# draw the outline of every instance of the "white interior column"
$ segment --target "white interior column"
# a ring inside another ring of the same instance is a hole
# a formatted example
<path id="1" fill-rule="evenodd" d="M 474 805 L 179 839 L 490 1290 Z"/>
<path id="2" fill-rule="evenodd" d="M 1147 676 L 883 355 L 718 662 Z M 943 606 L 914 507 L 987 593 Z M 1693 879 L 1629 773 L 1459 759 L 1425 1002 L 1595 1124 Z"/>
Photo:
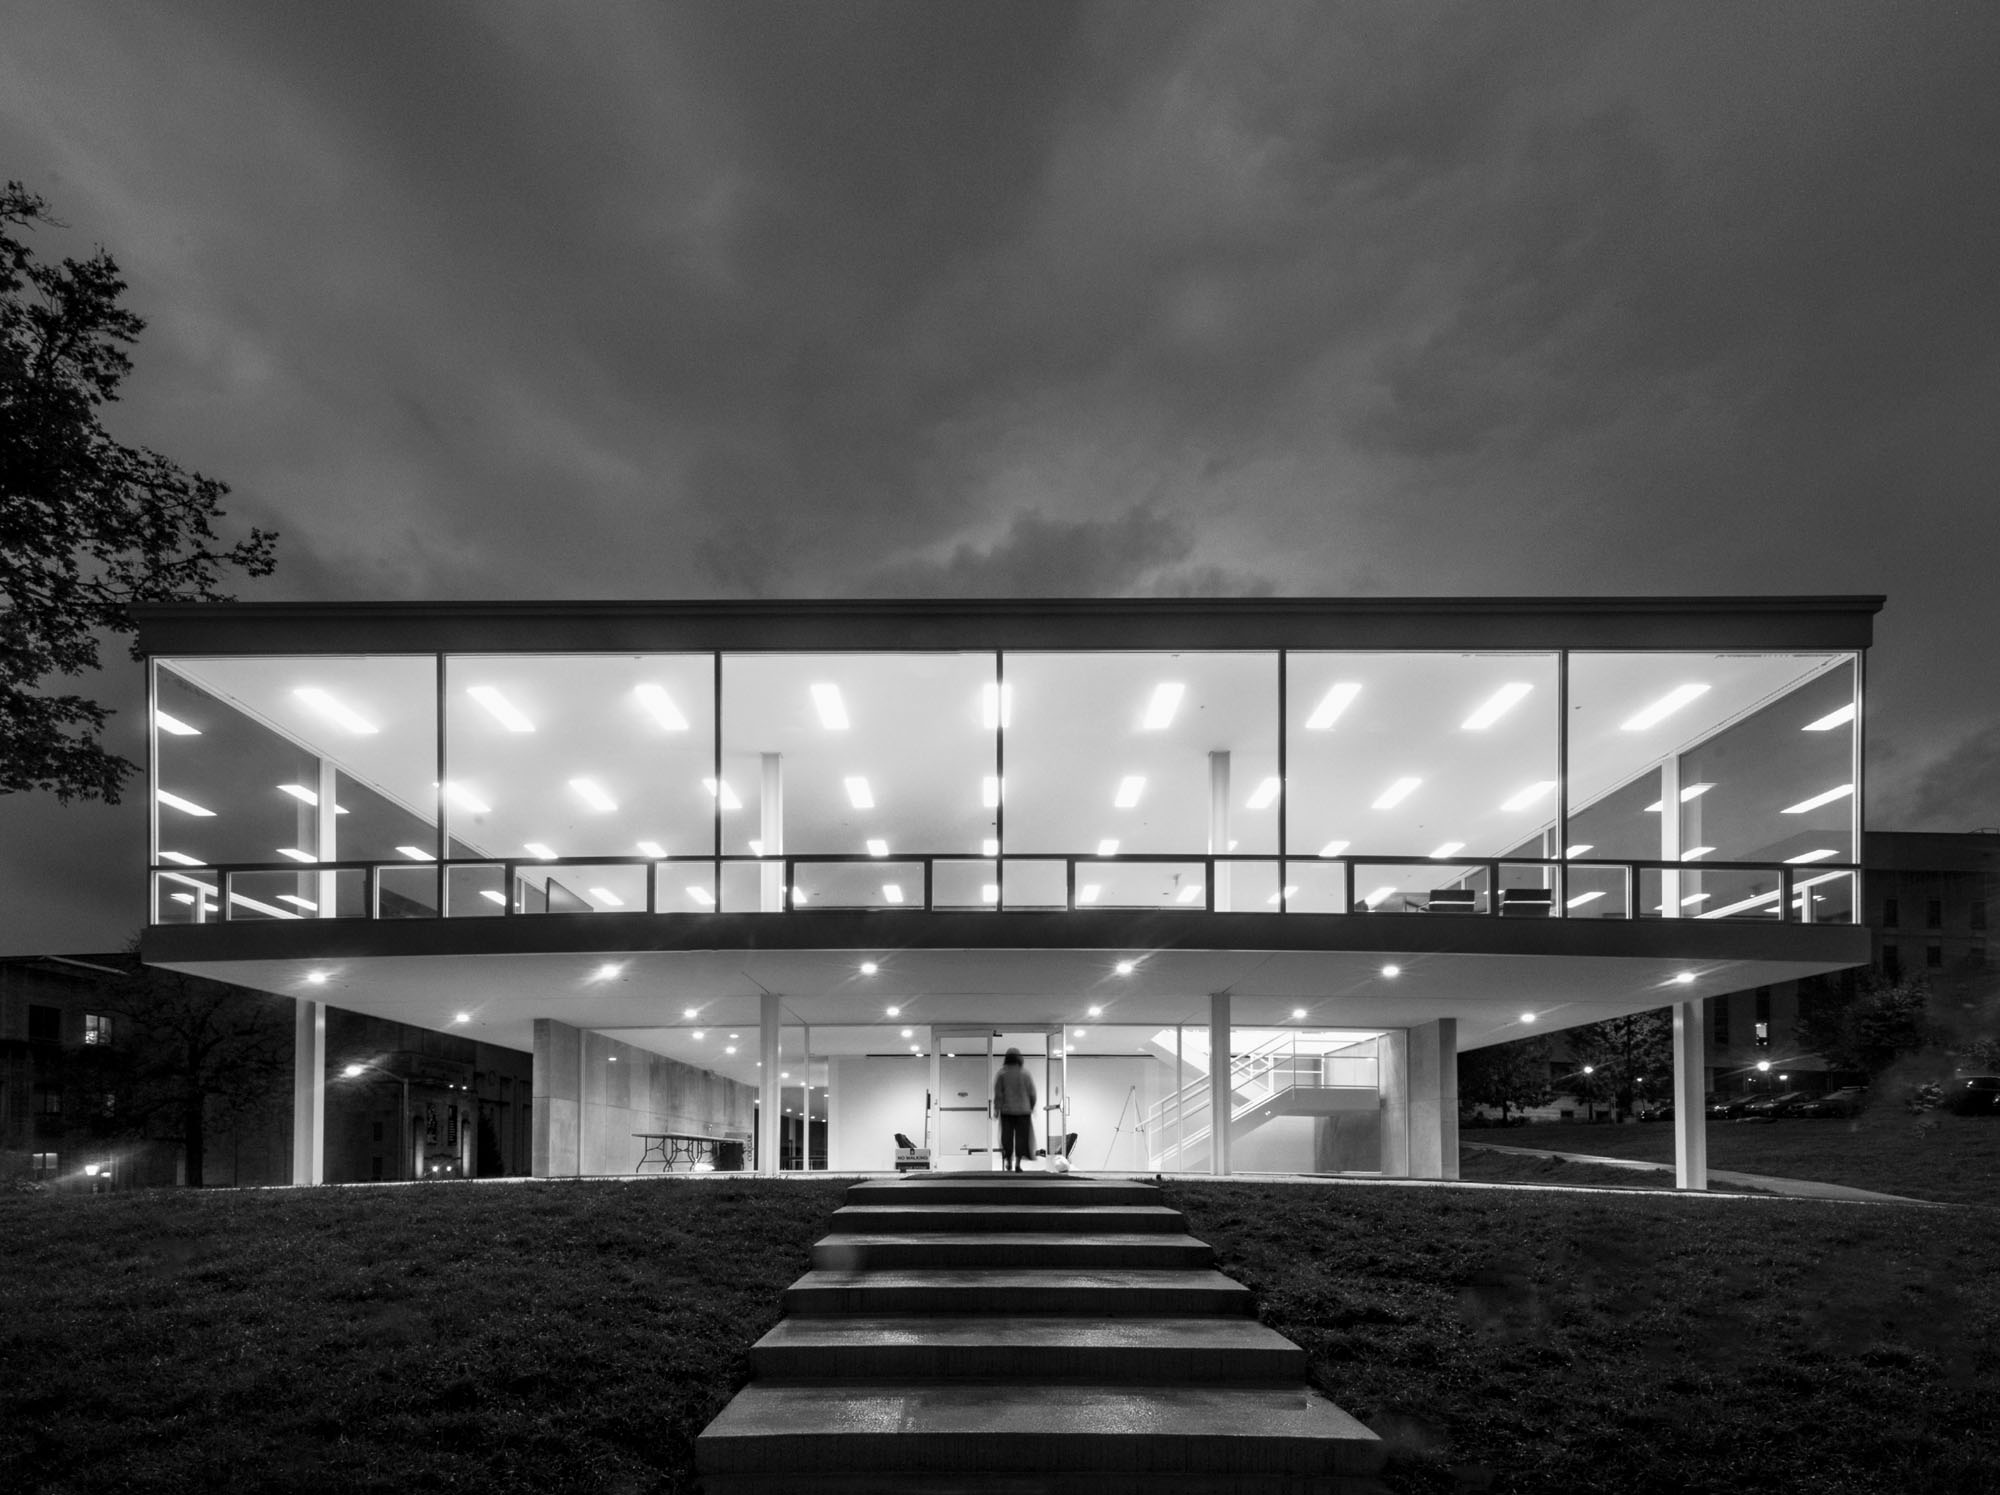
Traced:
<path id="1" fill-rule="evenodd" d="M 1408 1177 L 1410 1173 L 1409 1040 L 1408 1031 L 1398 1029 L 1385 1032 L 1377 1038 L 1377 1065 L 1381 1147 L 1381 1172 L 1388 1177 Z"/>
<path id="2" fill-rule="evenodd" d="M 333 763 L 322 757 L 318 762 L 315 792 L 317 796 L 315 855 L 323 863 L 338 861 L 337 807 L 336 802 L 337 775 Z M 314 901 L 317 905 L 316 916 L 323 919 L 337 917 L 338 874 L 322 870 L 315 877 Z"/>
<path id="3" fill-rule="evenodd" d="M 1702 998 L 1675 1002 L 1673 1010 L 1676 1187 L 1688 1190 L 1706 1190 L 1708 1186 L 1705 1115 L 1705 1012 Z"/>
<path id="4" fill-rule="evenodd" d="M 1209 1054 L 1211 1157 L 1211 1174 L 1225 1177 L 1229 1172 L 1231 1101 L 1231 998 L 1227 991 L 1212 993 L 1210 999 Z"/>
<path id="5" fill-rule="evenodd" d="M 761 757 L 760 803 L 760 836 L 764 857 L 771 859 L 781 859 L 784 851 L 783 776 L 782 754 L 765 752 Z M 765 912 L 781 912 L 784 907 L 784 870 L 782 860 L 771 860 L 761 867 L 760 909 Z"/>
<path id="6" fill-rule="evenodd" d="M 779 1171 L 782 1123 L 782 1087 L 779 1058 L 783 1000 L 777 994 L 765 993 L 760 996 L 760 1053 L 761 1063 L 756 1172 L 758 1176 L 775 1177 Z"/>
<path id="7" fill-rule="evenodd" d="M 324 1125 L 326 1062 L 326 1029 L 324 1004 L 301 999 L 295 1001 L 295 1071 L 294 1082 L 292 1183 L 296 1185 L 317 1185 L 324 1182 Z"/>
<path id="8" fill-rule="evenodd" d="M 1211 856 L 1223 856 L 1229 852 L 1231 754 L 1227 751 L 1210 751 L 1209 756 L 1210 778 L 1210 803 L 1208 850 Z M 1213 906 L 1216 912 L 1230 911 L 1232 879 L 1230 865 L 1218 862 L 1214 867 Z"/>
<path id="9" fill-rule="evenodd" d="M 1456 1019 L 1445 1018 L 1411 1028 L 1408 1035 L 1409 1174 L 1415 1178 L 1456 1179 L 1459 1173 Z"/>
<path id="10" fill-rule="evenodd" d="M 1665 862 L 1679 862 L 1683 853 L 1679 794 L 1681 789 L 1679 754 L 1674 752 L 1663 761 L 1661 774 L 1660 857 Z M 1681 877 L 1677 871 L 1663 871 L 1660 878 L 1661 900 L 1661 918 L 1681 918 Z M 1634 889 L 1635 904 L 1640 900 Z"/>

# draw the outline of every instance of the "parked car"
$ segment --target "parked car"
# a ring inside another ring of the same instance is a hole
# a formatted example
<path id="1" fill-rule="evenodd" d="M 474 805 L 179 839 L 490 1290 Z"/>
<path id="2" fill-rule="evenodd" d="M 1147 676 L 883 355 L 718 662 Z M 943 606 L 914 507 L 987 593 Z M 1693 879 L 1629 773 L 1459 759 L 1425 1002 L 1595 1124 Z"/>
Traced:
<path id="1" fill-rule="evenodd" d="M 1745 1107 L 1759 1098 L 1756 1094 L 1745 1093 L 1727 1096 L 1712 1096 L 1706 1107 L 1706 1114 L 1709 1119 L 1738 1119 L 1743 1115 Z"/>
<path id="2" fill-rule="evenodd" d="M 1641 1100 L 1636 1103 L 1634 1109 L 1634 1118 L 1641 1122 L 1655 1122 L 1672 1120 L 1674 1113 L 1674 1103 L 1670 1100 Z"/>
<path id="3" fill-rule="evenodd" d="M 1955 1114 L 1967 1116 L 1981 1116 L 2000 1115 L 2000 1076 L 1990 1075 L 1955 1076 L 1943 1085 L 1943 1107 Z"/>
<path id="4" fill-rule="evenodd" d="M 1792 1103 L 1782 1114 L 1789 1116 L 1821 1118 L 1845 1118 L 1857 1115 L 1862 1106 L 1864 1097 L 1863 1087 L 1849 1086 Z"/>
<path id="5" fill-rule="evenodd" d="M 1789 1091 L 1781 1093 L 1761 1096 L 1746 1103 L 1742 1111 L 1743 1117 L 1773 1120 L 1785 1113 L 1785 1109 L 1791 1104 L 1810 1098 L 1806 1091 Z"/>

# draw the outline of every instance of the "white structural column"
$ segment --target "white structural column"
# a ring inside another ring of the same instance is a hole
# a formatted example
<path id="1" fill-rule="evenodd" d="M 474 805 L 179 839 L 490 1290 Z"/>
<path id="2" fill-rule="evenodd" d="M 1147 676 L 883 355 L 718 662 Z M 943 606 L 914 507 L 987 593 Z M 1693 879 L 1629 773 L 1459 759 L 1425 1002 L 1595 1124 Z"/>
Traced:
<path id="1" fill-rule="evenodd" d="M 1672 863 L 1679 862 L 1683 854 L 1680 805 L 1680 761 L 1678 753 L 1672 753 L 1663 761 L 1661 774 L 1660 859 Z M 1681 917 L 1682 879 L 1677 871 L 1663 871 L 1660 876 L 1661 917 L 1669 919 Z M 1635 916 L 1644 914 L 1639 907 L 1640 888 L 1633 889 Z"/>
<path id="2" fill-rule="evenodd" d="M 1224 856 L 1229 852 L 1230 830 L 1231 753 L 1227 751 L 1210 751 L 1209 756 L 1210 778 L 1210 804 L 1208 850 L 1211 856 Z M 1213 878 L 1213 907 L 1216 912 L 1230 912 L 1232 887 L 1231 866 L 1226 863 L 1215 863 Z"/>
<path id="3" fill-rule="evenodd" d="M 337 809 L 336 802 L 337 775 L 333 763 L 322 757 L 318 762 L 315 792 L 317 797 L 315 854 L 320 863 L 338 861 Z M 332 918 L 338 915 L 338 873 L 322 871 L 315 876 L 314 901 L 317 905 L 317 918 Z"/>
<path id="4" fill-rule="evenodd" d="M 760 996 L 760 1041 L 761 1075 L 758 1123 L 756 1171 L 759 1176 L 774 1177 L 778 1175 L 782 1130 L 782 1082 L 780 1078 L 780 1044 L 783 1001 L 779 995 L 766 992 Z"/>
<path id="5" fill-rule="evenodd" d="M 1409 1033 L 1401 1029 L 1384 1032 L 1377 1040 L 1378 1103 L 1380 1108 L 1381 1170 L 1385 1176 L 1406 1177 L 1410 1175 Z"/>
<path id="6" fill-rule="evenodd" d="M 1230 1127 L 1232 1107 L 1231 1066 L 1231 996 L 1227 991 L 1211 993 L 1209 1035 L 1211 1174 L 1225 1177 L 1230 1171 Z"/>
<path id="7" fill-rule="evenodd" d="M 760 838 L 765 858 L 782 859 L 784 850 L 783 762 L 780 753 L 763 753 L 761 758 L 760 805 Z M 784 870 L 782 860 L 772 860 L 761 867 L 760 907 L 763 912 L 781 912 L 784 907 Z"/>
<path id="8" fill-rule="evenodd" d="M 1459 1175 L 1456 1019 L 1442 1018 L 1408 1030 L 1409 1177 L 1455 1180 Z"/>
<path id="9" fill-rule="evenodd" d="M 1673 1010 L 1675 1138 L 1676 1150 L 1676 1187 L 1688 1190 L 1706 1190 L 1708 1186 L 1705 1114 L 1705 1012 L 1702 998 L 1675 1002 Z"/>
<path id="10" fill-rule="evenodd" d="M 324 1182 L 324 1121 L 326 1073 L 326 1025 L 324 1004 L 299 998 L 295 1003 L 295 1058 L 292 1179 L 293 1185 L 317 1185 Z"/>

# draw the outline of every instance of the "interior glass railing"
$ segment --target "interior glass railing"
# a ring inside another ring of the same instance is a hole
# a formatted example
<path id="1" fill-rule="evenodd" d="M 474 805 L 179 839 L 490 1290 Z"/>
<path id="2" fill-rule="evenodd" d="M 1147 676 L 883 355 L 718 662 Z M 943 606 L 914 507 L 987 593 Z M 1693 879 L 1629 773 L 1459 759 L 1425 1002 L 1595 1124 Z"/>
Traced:
<path id="1" fill-rule="evenodd" d="M 1190 855 L 977 856 L 965 854 L 633 857 L 413 859 L 154 866 L 155 923 L 317 918 L 501 918 L 566 913 L 744 913 L 1184 911 L 1188 913 L 1587 919 L 1710 919 L 1844 924 L 1856 922 L 1858 865 L 1851 863 L 1426 858 L 1415 856 L 1351 856 L 1334 859 Z"/>
<path id="2" fill-rule="evenodd" d="M 1379 1086 L 1378 1059 L 1370 1039 L 1365 1055 L 1352 1043 L 1328 1044 L 1308 1033 L 1289 1029 L 1231 1057 L 1228 1073 L 1231 1121 L 1236 1122 L 1294 1089 L 1362 1089 L 1374 1094 Z M 1144 1131 L 1158 1142 L 1152 1150 L 1153 1166 L 1172 1167 L 1206 1148 L 1212 1128 L 1212 1090 L 1205 1072 L 1149 1106 L 1142 1117 Z"/>

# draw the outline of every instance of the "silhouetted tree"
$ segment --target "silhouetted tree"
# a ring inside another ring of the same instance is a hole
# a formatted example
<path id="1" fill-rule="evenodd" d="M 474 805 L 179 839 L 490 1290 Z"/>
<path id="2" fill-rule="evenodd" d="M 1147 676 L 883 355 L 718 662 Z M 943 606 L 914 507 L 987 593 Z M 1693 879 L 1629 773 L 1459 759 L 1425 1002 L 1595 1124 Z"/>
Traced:
<path id="1" fill-rule="evenodd" d="M 1672 1010 L 1663 1008 L 1632 1014 L 1568 1030 L 1565 1036 L 1580 1065 L 1589 1065 L 1594 1072 L 1582 1081 L 1584 1092 L 1596 1098 L 1609 1098 L 1619 1116 L 1630 1116 L 1641 1078 L 1671 1075 L 1673 1067 Z"/>
<path id="2" fill-rule="evenodd" d="M 225 567 L 258 577 L 273 570 L 275 534 L 253 528 L 248 539 L 223 546 L 211 528 L 228 488 L 149 450 L 120 444 L 105 431 L 98 415 L 132 367 L 125 353 L 146 324 L 118 303 L 126 287 L 113 260 L 101 248 L 87 260 L 40 264 L 14 231 L 50 221 L 45 201 L 11 181 L 0 192 L 0 794 L 47 789 L 65 803 L 76 797 L 114 802 L 135 765 L 105 749 L 100 739 L 110 710 L 81 695 L 46 692 L 44 682 L 97 668 L 100 633 L 131 631 L 127 607 L 135 601 L 222 600 L 215 583 Z"/>
<path id="3" fill-rule="evenodd" d="M 1921 977 L 1892 981 L 1876 976 L 1863 982 L 1849 999 L 1842 1001 L 1823 1000 L 1802 1005 L 1797 1031 L 1802 1047 L 1821 1054 L 1831 1066 L 1879 1075 L 1899 1060 L 1936 1044 L 1941 1036 L 1929 1014 L 1930 992 Z"/>
<path id="4" fill-rule="evenodd" d="M 1463 1052 L 1458 1057 L 1458 1086 L 1461 1106 L 1483 1105 L 1499 1107 L 1504 1122 L 1512 1111 L 1547 1104 L 1555 1094 L 1550 1078 L 1554 1047 L 1546 1036 L 1538 1036 Z"/>

